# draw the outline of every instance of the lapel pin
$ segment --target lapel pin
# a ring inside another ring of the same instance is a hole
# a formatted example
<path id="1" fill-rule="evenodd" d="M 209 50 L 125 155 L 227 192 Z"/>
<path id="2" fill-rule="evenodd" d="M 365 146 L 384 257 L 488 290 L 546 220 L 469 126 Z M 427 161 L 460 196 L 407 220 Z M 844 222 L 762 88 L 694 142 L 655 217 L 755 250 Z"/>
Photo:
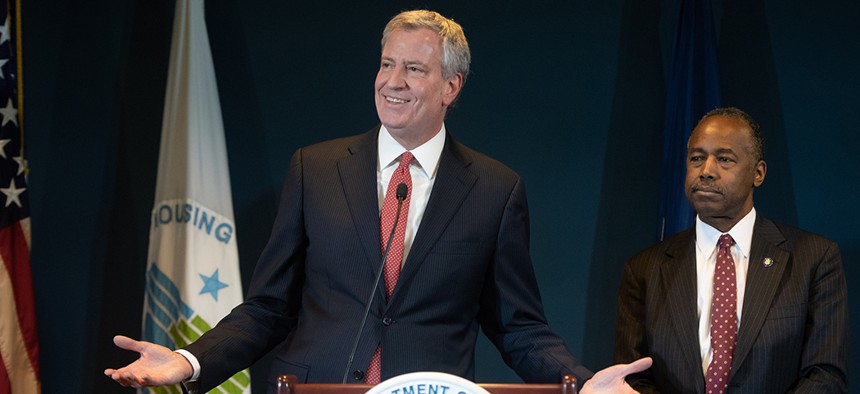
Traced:
<path id="1" fill-rule="evenodd" d="M 774 260 L 772 258 L 768 257 L 766 257 L 765 259 L 764 257 L 763 263 L 764 267 L 768 268 L 772 266 L 774 264 Z"/>

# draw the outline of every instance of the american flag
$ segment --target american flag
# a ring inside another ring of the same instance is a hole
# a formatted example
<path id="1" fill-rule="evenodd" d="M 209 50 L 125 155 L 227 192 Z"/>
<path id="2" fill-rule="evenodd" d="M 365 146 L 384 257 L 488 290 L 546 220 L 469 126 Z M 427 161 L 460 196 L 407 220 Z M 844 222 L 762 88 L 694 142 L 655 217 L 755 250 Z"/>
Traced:
<path id="1" fill-rule="evenodd" d="M 0 292 L 0 377 L 0 394 L 19 394 L 40 393 L 37 335 L 33 289 L 29 257 L 30 241 L 29 208 L 23 145 L 20 105 L 20 44 L 19 40 L 20 2 L 1 0 L 3 24 L 0 28 L 0 205 Z"/>

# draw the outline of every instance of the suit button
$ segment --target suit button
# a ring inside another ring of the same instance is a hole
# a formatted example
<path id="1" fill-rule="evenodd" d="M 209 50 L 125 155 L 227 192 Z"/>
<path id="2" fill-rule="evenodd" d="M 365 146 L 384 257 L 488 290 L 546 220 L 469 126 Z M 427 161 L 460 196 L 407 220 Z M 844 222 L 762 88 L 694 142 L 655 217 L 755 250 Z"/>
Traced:
<path id="1" fill-rule="evenodd" d="M 382 322 L 385 326 L 388 326 L 392 324 L 393 323 L 393 319 L 392 319 L 387 315 L 383 317 Z"/>
<path id="2" fill-rule="evenodd" d="M 353 376 L 354 380 L 359 381 L 363 381 L 364 377 L 364 372 L 359 370 L 355 370 L 353 373 Z"/>

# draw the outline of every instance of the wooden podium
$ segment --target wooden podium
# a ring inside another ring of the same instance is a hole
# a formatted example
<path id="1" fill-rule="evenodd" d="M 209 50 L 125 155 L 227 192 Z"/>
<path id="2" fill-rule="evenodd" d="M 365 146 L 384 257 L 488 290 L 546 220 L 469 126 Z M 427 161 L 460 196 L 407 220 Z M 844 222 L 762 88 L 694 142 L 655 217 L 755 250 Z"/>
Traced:
<path id="1" fill-rule="evenodd" d="M 373 385 L 363 384 L 304 384 L 298 383 L 295 375 L 280 375 L 277 381 L 276 394 L 364 394 L 373 387 Z M 492 394 L 577 394 L 577 379 L 571 375 L 565 375 L 559 384 L 479 384 L 479 386 Z"/>

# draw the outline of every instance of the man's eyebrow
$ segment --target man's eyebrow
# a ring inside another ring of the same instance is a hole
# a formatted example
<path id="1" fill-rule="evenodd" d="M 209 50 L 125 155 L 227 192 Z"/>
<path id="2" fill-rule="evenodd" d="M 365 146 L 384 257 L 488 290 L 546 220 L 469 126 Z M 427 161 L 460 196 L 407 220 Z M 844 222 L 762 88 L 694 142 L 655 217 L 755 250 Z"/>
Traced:
<path id="1" fill-rule="evenodd" d="M 419 60 L 406 59 L 406 60 L 401 61 L 400 63 L 407 65 L 426 65 L 426 63 Z M 381 55 L 381 60 L 384 61 L 397 62 L 397 60 L 390 56 Z"/>
<path id="2" fill-rule="evenodd" d="M 734 150 L 730 148 L 720 148 L 716 149 L 715 154 L 736 154 Z M 704 148 L 698 147 L 691 147 L 688 149 L 689 153 L 708 153 Z"/>

